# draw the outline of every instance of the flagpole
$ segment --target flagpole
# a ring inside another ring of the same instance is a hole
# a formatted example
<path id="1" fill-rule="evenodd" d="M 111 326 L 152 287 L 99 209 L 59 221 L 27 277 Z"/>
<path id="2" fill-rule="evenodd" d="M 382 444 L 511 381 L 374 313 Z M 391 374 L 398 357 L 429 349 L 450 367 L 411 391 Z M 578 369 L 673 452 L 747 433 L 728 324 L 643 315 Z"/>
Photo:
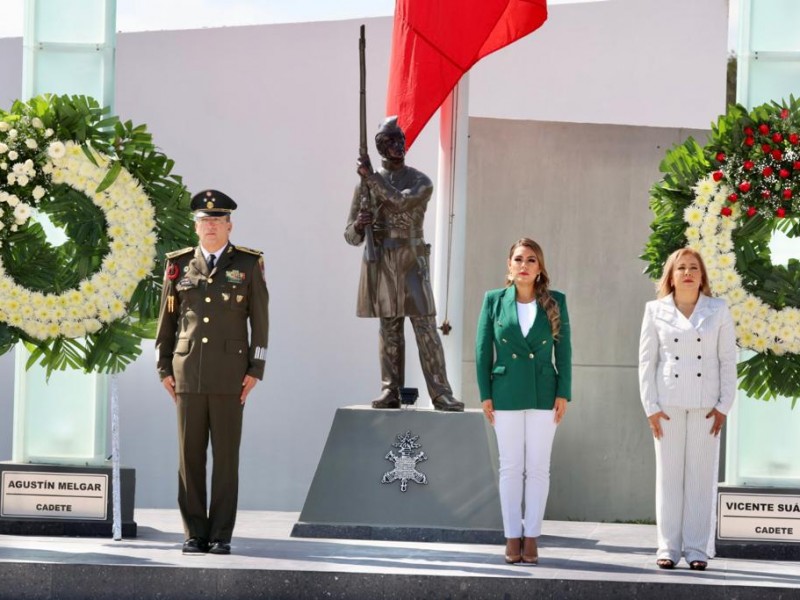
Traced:
<path id="1" fill-rule="evenodd" d="M 436 206 L 435 235 L 433 243 L 433 286 L 437 312 L 437 320 L 443 345 L 449 381 L 457 398 L 462 398 L 463 325 L 464 315 L 466 213 L 469 74 L 467 72 L 440 107 L 440 124 L 438 174 L 436 185 Z"/>

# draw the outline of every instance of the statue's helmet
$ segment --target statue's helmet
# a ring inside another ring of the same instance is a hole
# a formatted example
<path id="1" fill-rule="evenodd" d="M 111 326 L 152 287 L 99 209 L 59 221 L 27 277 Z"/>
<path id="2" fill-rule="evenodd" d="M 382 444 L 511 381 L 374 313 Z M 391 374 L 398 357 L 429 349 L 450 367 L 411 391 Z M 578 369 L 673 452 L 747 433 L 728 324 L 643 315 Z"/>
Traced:
<path id="1" fill-rule="evenodd" d="M 391 142 L 402 141 L 402 149 L 405 150 L 405 135 L 403 131 L 399 126 L 397 122 L 397 116 L 388 116 L 381 124 L 375 138 L 376 146 L 380 155 L 386 157 L 386 149 Z"/>

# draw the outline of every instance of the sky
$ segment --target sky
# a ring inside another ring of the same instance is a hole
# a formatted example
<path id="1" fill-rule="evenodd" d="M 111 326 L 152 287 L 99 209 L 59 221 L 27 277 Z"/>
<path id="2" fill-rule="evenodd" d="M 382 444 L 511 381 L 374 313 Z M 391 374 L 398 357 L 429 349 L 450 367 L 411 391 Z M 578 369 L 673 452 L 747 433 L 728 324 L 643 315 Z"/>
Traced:
<path id="1" fill-rule="evenodd" d="M 117 31 L 124 32 L 157 30 L 190 29 L 211 27 L 366 18 L 393 15 L 395 0 L 117 0 Z M 24 0 L 0 0 L 2 7 L 2 17 L 0 21 L 0 37 L 21 37 L 23 32 L 23 12 Z M 604 0 L 549 0 L 549 4 L 597 1 Z M 74 0 L 56 0 L 64 2 Z"/>
<path id="2" fill-rule="evenodd" d="M 123 32 L 154 30 L 189 29 L 211 27 L 346 19 L 392 15 L 394 8 L 394 0 L 117 0 L 117 30 Z M 0 37 L 22 37 L 24 0 L 0 0 L 3 9 L 0 21 Z"/>

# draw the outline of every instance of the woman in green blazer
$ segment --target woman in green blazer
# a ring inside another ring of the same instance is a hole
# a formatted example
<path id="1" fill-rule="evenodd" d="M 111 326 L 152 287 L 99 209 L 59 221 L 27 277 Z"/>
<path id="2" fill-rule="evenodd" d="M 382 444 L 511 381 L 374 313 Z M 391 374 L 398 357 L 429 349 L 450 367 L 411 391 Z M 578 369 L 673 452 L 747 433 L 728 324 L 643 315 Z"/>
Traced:
<path id="1" fill-rule="evenodd" d="M 495 429 L 500 461 L 499 488 L 505 535 L 507 539 L 505 559 L 508 563 L 526 562 L 534 565 L 538 560 L 537 538 L 540 534 L 549 487 L 550 454 L 557 425 L 562 419 L 571 396 L 571 354 L 569 318 L 564 294 L 551 290 L 541 247 L 531 239 L 523 238 L 513 244 L 509 252 L 507 288 L 488 291 L 485 296 L 477 328 L 476 347 L 477 379 L 485 415 Z"/>

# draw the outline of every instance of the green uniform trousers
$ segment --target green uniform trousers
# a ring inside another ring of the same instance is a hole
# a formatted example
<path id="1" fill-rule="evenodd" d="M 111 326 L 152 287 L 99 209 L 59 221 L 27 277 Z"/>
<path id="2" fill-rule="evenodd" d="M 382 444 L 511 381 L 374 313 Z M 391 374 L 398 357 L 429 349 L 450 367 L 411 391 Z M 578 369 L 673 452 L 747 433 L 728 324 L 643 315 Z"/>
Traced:
<path id="1" fill-rule="evenodd" d="M 225 395 L 178 393 L 177 398 L 179 453 L 179 487 L 178 502 L 183 521 L 186 538 L 196 537 L 211 541 L 230 542 L 235 523 L 238 499 L 238 480 L 239 450 L 242 428 L 243 408 L 238 395 Z M 206 464 L 209 435 L 211 441 L 213 456 L 210 505 L 207 500 L 206 473 Z"/>

